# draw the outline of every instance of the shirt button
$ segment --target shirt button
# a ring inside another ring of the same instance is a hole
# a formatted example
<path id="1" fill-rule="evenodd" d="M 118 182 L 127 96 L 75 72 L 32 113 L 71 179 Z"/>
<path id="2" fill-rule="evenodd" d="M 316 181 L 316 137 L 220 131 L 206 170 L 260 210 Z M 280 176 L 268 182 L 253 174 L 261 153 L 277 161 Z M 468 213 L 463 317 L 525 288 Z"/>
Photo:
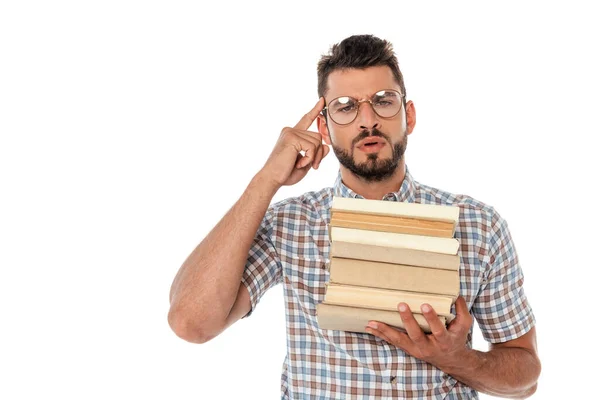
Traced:
<path id="1" fill-rule="evenodd" d="M 397 379 L 396 377 L 392 377 L 390 381 L 391 384 L 395 384 L 397 383 Z"/>

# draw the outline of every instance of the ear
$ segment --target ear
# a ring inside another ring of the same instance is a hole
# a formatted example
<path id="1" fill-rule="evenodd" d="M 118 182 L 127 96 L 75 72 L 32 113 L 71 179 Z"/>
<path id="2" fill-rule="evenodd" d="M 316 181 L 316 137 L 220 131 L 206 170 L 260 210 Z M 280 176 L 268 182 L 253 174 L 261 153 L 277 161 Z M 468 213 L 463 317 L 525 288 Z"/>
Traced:
<path id="1" fill-rule="evenodd" d="M 326 144 L 331 145 L 327 124 L 325 118 L 321 113 L 317 117 L 317 122 L 318 130 L 323 140 Z"/>
<path id="2" fill-rule="evenodd" d="M 412 132 L 416 124 L 416 112 L 414 104 L 410 99 L 406 104 L 406 116 L 407 130 L 407 134 L 413 133 Z"/>

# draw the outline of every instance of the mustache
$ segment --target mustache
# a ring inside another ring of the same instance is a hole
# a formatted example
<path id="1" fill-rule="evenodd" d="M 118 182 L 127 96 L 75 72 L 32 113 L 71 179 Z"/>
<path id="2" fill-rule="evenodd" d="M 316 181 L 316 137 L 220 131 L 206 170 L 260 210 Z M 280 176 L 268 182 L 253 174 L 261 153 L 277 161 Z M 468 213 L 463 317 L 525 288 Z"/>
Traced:
<path id="1" fill-rule="evenodd" d="M 365 129 L 353 140 L 353 146 L 354 146 L 359 142 L 364 139 L 370 136 L 375 136 L 380 137 L 387 141 L 389 143 L 391 143 L 389 137 L 385 134 L 376 128 L 374 128 L 370 131 Z"/>

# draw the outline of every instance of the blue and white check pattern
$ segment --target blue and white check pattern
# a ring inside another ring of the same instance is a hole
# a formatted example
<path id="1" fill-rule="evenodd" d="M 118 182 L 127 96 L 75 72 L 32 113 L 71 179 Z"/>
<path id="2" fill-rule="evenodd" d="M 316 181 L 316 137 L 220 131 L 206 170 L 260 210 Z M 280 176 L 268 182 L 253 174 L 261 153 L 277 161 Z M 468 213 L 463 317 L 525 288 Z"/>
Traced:
<path id="1" fill-rule="evenodd" d="M 287 199 L 271 205 L 267 211 L 250 249 L 242 281 L 250 293 L 252 309 L 246 317 L 250 315 L 265 292 L 279 283 L 283 283 L 286 315 L 287 353 L 283 364 L 281 381 L 282 399 L 478 399 L 477 392 L 432 365 L 411 356 L 382 340 L 369 334 L 320 329 L 316 317 L 316 305 L 323 301 L 329 277 L 329 250 L 328 228 L 332 196 L 363 198 L 344 185 L 339 172 L 334 187 Z M 459 206 L 460 215 L 455 237 L 460 243 L 460 291 L 487 341 L 496 343 L 514 339 L 528 332 L 536 323 L 523 289 L 523 275 L 507 223 L 494 208 L 465 195 L 456 195 L 421 184 L 414 180 L 406 166 L 406 175 L 399 191 L 387 194 L 382 200 Z M 472 329 L 468 339 L 468 347 L 472 346 Z"/>

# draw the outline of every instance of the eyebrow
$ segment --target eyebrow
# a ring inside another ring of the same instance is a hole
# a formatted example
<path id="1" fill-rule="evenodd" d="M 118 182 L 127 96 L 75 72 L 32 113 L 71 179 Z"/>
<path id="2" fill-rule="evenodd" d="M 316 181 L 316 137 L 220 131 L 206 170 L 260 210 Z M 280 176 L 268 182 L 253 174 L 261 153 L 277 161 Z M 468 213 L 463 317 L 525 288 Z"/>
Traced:
<path id="1" fill-rule="evenodd" d="M 392 89 L 384 88 L 385 89 L 380 89 L 374 92 L 370 95 L 367 97 L 370 98 L 374 97 L 377 93 L 382 92 L 389 92 L 396 89 Z M 337 99 L 345 97 L 348 97 L 356 100 L 360 100 L 361 97 L 354 96 L 348 95 L 340 95 L 342 96 L 337 96 L 332 99 Z M 385 96 L 380 96 L 383 97 Z"/>

